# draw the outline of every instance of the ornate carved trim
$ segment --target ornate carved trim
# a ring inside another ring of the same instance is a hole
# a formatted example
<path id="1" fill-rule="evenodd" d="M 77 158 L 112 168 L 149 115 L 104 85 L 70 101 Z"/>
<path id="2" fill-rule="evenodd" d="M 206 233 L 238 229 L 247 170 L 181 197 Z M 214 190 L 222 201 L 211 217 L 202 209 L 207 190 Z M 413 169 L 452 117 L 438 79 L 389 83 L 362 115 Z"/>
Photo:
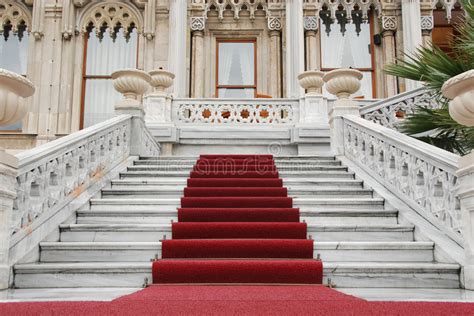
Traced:
<path id="1" fill-rule="evenodd" d="M 382 16 L 382 29 L 385 31 L 396 31 L 398 26 L 397 17 L 395 16 Z"/>
<path id="2" fill-rule="evenodd" d="M 421 16 L 420 22 L 421 26 L 421 30 L 426 31 L 431 31 L 434 27 L 434 21 L 433 16 Z"/>
<path id="3" fill-rule="evenodd" d="M 283 28 L 282 27 L 281 19 L 277 17 L 268 17 L 267 25 L 269 30 L 272 31 L 279 31 Z"/>
<path id="4" fill-rule="evenodd" d="M 21 38 L 25 31 L 31 31 L 32 20 L 31 16 L 28 10 L 22 6 L 24 5 L 12 0 L 0 0 L 0 34 L 7 38 L 11 33 L 16 34 Z"/>
<path id="5" fill-rule="evenodd" d="M 304 30 L 307 31 L 316 31 L 318 28 L 319 21 L 319 17 L 317 16 L 305 16 L 304 19 Z"/>
<path id="6" fill-rule="evenodd" d="M 105 30 L 108 29 L 110 36 L 115 38 L 118 28 L 123 29 L 125 37 L 128 37 L 133 29 L 137 29 L 139 33 L 143 33 L 143 27 L 140 14 L 127 4 L 120 2 L 116 2 L 112 3 L 108 2 L 104 2 L 90 8 L 85 14 L 82 20 L 80 27 L 81 33 L 86 34 L 90 32 L 92 28 L 95 28 L 96 37 L 102 37 Z"/>
<path id="7" fill-rule="evenodd" d="M 439 3 L 445 11 L 446 13 L 446 18 L 448 21 L 449 22 L 450 21 L 452 16 L 451 12 L 454 8 L 455 4 L 459 1 L 455 0 L 433 0 L 432 3 L 432 8 L 435 9 Z"/>
<path id="8" fill-rule="evenodd" d="M 205 17 L 191 17 L 190 26 L 191 30 L 194 31 L 203 31 L 205 28 L 206 21 Z"/>

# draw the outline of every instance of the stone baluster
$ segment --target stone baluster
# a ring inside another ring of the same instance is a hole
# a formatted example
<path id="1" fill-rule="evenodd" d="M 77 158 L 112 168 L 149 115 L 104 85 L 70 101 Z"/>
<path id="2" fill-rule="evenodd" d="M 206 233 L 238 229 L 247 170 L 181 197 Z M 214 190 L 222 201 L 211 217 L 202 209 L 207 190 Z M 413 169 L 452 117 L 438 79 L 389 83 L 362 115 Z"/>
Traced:
<path id="1" fill-rule="evenodd" d="M 17 174 L 16 165 L 17 161 L 15 157 L 8 154 L 1 149 L 0 152 L 0 289 L 6 289 L 9 285 L 10 274 L 9 253 L 13 204 L 16 197 L 15 187 Z M 34 93 L 35 89 L 32 83 L 27 79 L 15 73 L 0 68 L 0 107 L 3 111 L 0 114 L 0 126 L 13 124 L 23 119 L 27 111 L 24 98 L 30 97 Z"/>
<path id="2" fill-rule="evenodd" d="M 326 88 L 328 92 L 337 96 L 337 99 L 329 113 L 329 123 L 331 131 L 331 142 L 332 150 L 335 155 L 344 155 L 344 125 L 342 117 L 344 115 L 351 115 L 360 116 L 359 109 L 357 102 L 351 99 L 350 96 L 359 90 L 361 85 L 361 80 L 363 75 L 360 71 L 352 69 L 339 69 L 328 72 L 324 75 L 323 79 L 326 83 Z"/>
<path id="3" fill-rule="evenodd" d="M 462 228 L 464 241 L 465 259 L 465 263 L 463 269 L 463 282 L 466 289 L 474 290 L 474 150 L 471 153 L 462 157 L 459 161 L 459 168 L 457 172 L 458 182 L 458 186 L 457 195 L 460 201 L 461 213 L 463 226 Z M 445 82 L 442 89 L 444 96 L 452 100 L 449 105 L 449 112 L 453 119 L 459 123 L 468 126 L 474 126 L 474 70 L 469 70 Z"/>

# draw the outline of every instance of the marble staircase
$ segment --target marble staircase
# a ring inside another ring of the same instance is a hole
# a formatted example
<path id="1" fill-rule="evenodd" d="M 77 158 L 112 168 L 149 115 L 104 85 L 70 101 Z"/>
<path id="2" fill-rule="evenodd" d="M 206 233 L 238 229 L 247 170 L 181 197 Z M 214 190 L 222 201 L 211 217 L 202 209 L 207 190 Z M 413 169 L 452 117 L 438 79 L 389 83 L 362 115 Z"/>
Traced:
<path id="1" fill-rule="evenodd" d="M 308 225 L 308 235 L 315 240 L 314 253 L 324 260 L 324 283 L 330 282 L 339 287 L 433 288 L 460 288 L 460 265 L 437 260 L 433 241 L 415 241 L 415 226 L 401 223 L 397 211 L 337 159 L 327 156 L 313 157 L 276 157 L 276 164 L 295 206 L 300 208 L 302 218 Z M 39 262 L 18 264 L 14 266 L 14 287 L 19 288 L 58 287 L 139 287 L 151 278 L 151 259 L 160 257 L 161 247 L 160 240 L 171 237 L 171 221 L 177 221 L 177 208 L 190 171 L 196 159 L 191 157 L 143 157 L 137 160 L 95 198 L 91 199 L 87 206 L 77 212 L 75 219 L 61 225 L 56 239 L 40 243 Z"/>

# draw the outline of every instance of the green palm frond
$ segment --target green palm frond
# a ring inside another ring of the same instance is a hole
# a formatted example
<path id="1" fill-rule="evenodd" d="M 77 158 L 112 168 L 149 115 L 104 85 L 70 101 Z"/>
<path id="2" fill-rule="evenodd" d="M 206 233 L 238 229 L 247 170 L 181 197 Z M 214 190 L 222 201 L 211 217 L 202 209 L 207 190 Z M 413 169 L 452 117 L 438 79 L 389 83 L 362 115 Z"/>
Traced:
<path id="1" fill-rule="evenodd" d="M 453 54 L 448 54 L 435 45 L 428 47 L 421 47 L 413 55 L 408 55 L 385 67 L 385 72 L 390 75 L 423 82 L 427 88 L 431 90 L 437 98 L 438 102 L 442 105 L 440 109 L 433 109 L 422 107 L 416 108 L 413 114 L 409 115 L 400 126 L 400 131 L 438 147 L 454 152 L 465 154 L 474 148 L 474 128 L 461 125 L 454 121 L 449 115 L 448 102 L 441 94 L 441 88 L 445 81 L 457 75 L 474 68 L 474 0 L 459 0 L 466 13 L 465 20 L 457 26 L 456 30 L 460 35 L 451 40 Z"/>

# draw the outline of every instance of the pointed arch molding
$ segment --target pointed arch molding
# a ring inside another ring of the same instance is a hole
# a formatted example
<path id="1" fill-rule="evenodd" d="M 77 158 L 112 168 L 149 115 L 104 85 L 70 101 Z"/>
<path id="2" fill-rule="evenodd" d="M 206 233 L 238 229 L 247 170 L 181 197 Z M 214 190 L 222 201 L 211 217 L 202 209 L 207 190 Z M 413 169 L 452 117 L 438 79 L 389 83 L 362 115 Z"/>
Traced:
<path id="1" fill-rule="evenodd" d="M 149 40 L 154 39 L 155 27 L 155 21 L 156 1 L 141 0 L 125 1 L 105 1 L 83 0 L 63 0 L 64 4 L 63 9 L 63 39 L 70 39 L 73 34 L 73 28 L 77 32 L 84 34 L 88 32 L 89 26 L 94 26 L 96 30 L 105 25 L 109 28 L 113 29 L 114 27 L 121 26 L 127 35 L 127 31 L 132 27 L 136 28 L 138 33 L 143 35 Z M 80 8 L 80 12 L 77 17 L 77 22 L 74 22 L 75 16 L 74 11 Z"/>
<path id="2" fill-rule="evenodd" d="M 4 35 L 5 30 L 5 26 L 11 25 L 11 30 L 6 30 L 13 32 L 14 35 L 23 28 L 26 27 L 26 31 L 30 32 L 32 27 L 32 17 L 30 12 L 28 8 L 22 3 L 18 1 L 10 0 L 0 0 L 0 34 Z"/>

